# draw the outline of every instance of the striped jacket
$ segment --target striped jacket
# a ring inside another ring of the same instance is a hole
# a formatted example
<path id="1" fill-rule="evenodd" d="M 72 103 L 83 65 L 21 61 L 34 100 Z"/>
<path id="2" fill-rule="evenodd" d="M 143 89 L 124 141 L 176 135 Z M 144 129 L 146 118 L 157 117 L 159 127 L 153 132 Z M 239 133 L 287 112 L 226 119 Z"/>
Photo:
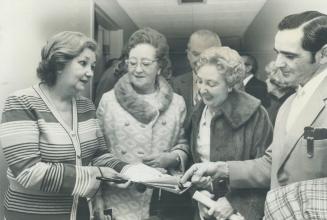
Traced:
<path id="1" fill-rule="evenodd" d="M 76 212 L 78 197 L 87 195 L 94 184 L 99 184 L 95 178 L 98 173 L 97 168 L 89 165 L 90 163 L 97 166 L 108 166 L 120 171 L 125 164 L 108 153 L 107 147 L 95 116 L 95 109 L 91 101 L 83 97 L 73 98 L 73 129 L 67 126 L 62 120 L 59 114 L 41 90 L 39 84 L 27 89 L 19 91 L 8 97 L 5 103 L 0 130 L 0 139 L 4 155 L 9 167 L 7 173 L 9 188 L 5 197 L 5 206 L 8 210 L 34 214 L 71 214 L 71 220 Z"/>

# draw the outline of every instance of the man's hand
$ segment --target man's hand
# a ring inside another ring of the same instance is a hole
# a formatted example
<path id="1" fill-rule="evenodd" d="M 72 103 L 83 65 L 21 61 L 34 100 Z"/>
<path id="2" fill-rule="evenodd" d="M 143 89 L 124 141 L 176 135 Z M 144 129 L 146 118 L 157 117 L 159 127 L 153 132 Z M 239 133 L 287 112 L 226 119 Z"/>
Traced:
<path id="1" fill-rule="evenodd" d="M 226 162 L 204 162 L 202 163 L 197 163 L 191 166 L 185 173 L 181 179 L 182 184 L 186 182 L 187 182 L 190 178 L 192 183 L 197 184 L 204 184 L 207 182 L 208 176 L 212 177 L 214 179 L 225 178 L 229 176 L 227 164 Z"/>

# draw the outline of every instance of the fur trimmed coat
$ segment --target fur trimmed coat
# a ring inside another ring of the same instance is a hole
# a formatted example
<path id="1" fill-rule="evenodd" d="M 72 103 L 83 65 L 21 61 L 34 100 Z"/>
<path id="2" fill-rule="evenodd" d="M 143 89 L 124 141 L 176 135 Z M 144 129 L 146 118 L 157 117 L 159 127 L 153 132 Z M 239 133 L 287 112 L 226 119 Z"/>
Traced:
<path id="1" fill-rule="evenodd" d="M 144 100 L 142 96 L 135 92 L 129 80 L 128 75 L 124 75 L 115 85 L 114 89 L 104 94 L 99 104 L 97 111 L 97 115 L 107 143 L 112 153 L 121 160 L 131 164 L 142 162 L 142 156 L 154 153 L 177 151 L 181 158 L 182 165 L 186 162 L 189 147 L 185 138 L 183 126 L 186 114 L 186 108 L 185 103 L 182 97 L 174 93 L 165 79 L 161 77 L 158 78 L 156 99 L 158 102 L 158 108 L 154 107 Z M 148 189 L 142 193 L 131 187 L 127 189 L 107 188 L 102 190 L 106 208 L 113 208 L 113 215 L 116 220 L 141 220 L 149 217 L 149 208 L 152 194 L 152 190 Z"/>
<path id="2" fill-rule="evenodd" d="M 229 93 L 228 97 L 221 107 L 221 111 L 212 117 L 210 132 L 210 161 L 228 161 L 253 159 L 262 156 L 272 140 L 272 126 L 267 113 L 261 105 L 259 100 L 243 92 L 237 90 L 233 90 Z M 231 190 L 230 193 L 226 182 L 215 181 L 213 185 L 214 194 L 218 197 L 225 195 L 234 208 L 238 210 L 246 219 L 256 220 L 261 219 L 263 215 L 266 190 L 257 189 Z M 201 162 L 200 156 L 197 152 L 197 138 L 199 131 L 199 126 L 201 118 L 205 106 L 202 101 L 194 110 L 192 117 L 191 149 L 193 162 L 197 163 Z"/>

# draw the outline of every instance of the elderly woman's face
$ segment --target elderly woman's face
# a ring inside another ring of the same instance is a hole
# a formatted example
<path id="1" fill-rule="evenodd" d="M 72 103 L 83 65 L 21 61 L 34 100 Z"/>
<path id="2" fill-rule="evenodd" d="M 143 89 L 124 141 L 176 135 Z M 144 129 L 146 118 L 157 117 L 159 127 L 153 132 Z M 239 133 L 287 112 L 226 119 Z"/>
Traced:
<path id="1" fill-rule="evenodd" d="M 228 87 L 224 77 L 222 73 L 218 71 L 218 70 L 215 65 L 211 64 L 205 64 L 204 66 L 200 67 L 200 68 L 197 72 L 197 85 L 201 96 L 205 104 L 210 108 L 214 108 L 218 107 L 227 99 L 228 95 Z"/>
<path id="2" fill-rule="evenodd" d="M 155 84 L 156 78 L 159 73 L 159 69 L 158 64 L 156 58 L 156 49 L 152 45 L 148 44 L 139 44 L 130 50 L 129 57 L 127 62 L 128 66 L 129 77 L 132 84 L 137 91 L 144 93 L 151 93 L 155 91 Z"/>

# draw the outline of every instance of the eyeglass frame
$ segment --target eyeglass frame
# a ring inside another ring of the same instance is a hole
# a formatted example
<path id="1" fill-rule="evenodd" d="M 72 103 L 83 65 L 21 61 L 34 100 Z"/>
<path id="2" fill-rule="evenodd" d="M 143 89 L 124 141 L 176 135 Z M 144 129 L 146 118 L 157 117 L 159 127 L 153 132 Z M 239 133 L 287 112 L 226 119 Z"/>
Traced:
<path id="1" fill-rule="evenodd" d="M 153 60 L 146 58 L 141 58 L 140 62 L 134 57 L 129 58 L 125 59 L 125 62 L 128 66 L 129 67 L 133 69 L 136 69 L 139 64 L 140 64 L 140 65 L 143 70 L 148 68 L 152 63 L 153 65 L 153 63 L 158 61 L 158 59 L 153 59 Z M 136 63 L 132 65 L 136 65 L 134 66 L 133 67 L 130 63 L 130 59 L 135 59 Z M 144 61 L 150 62 L 148 64 L 144 65 Z"/>

